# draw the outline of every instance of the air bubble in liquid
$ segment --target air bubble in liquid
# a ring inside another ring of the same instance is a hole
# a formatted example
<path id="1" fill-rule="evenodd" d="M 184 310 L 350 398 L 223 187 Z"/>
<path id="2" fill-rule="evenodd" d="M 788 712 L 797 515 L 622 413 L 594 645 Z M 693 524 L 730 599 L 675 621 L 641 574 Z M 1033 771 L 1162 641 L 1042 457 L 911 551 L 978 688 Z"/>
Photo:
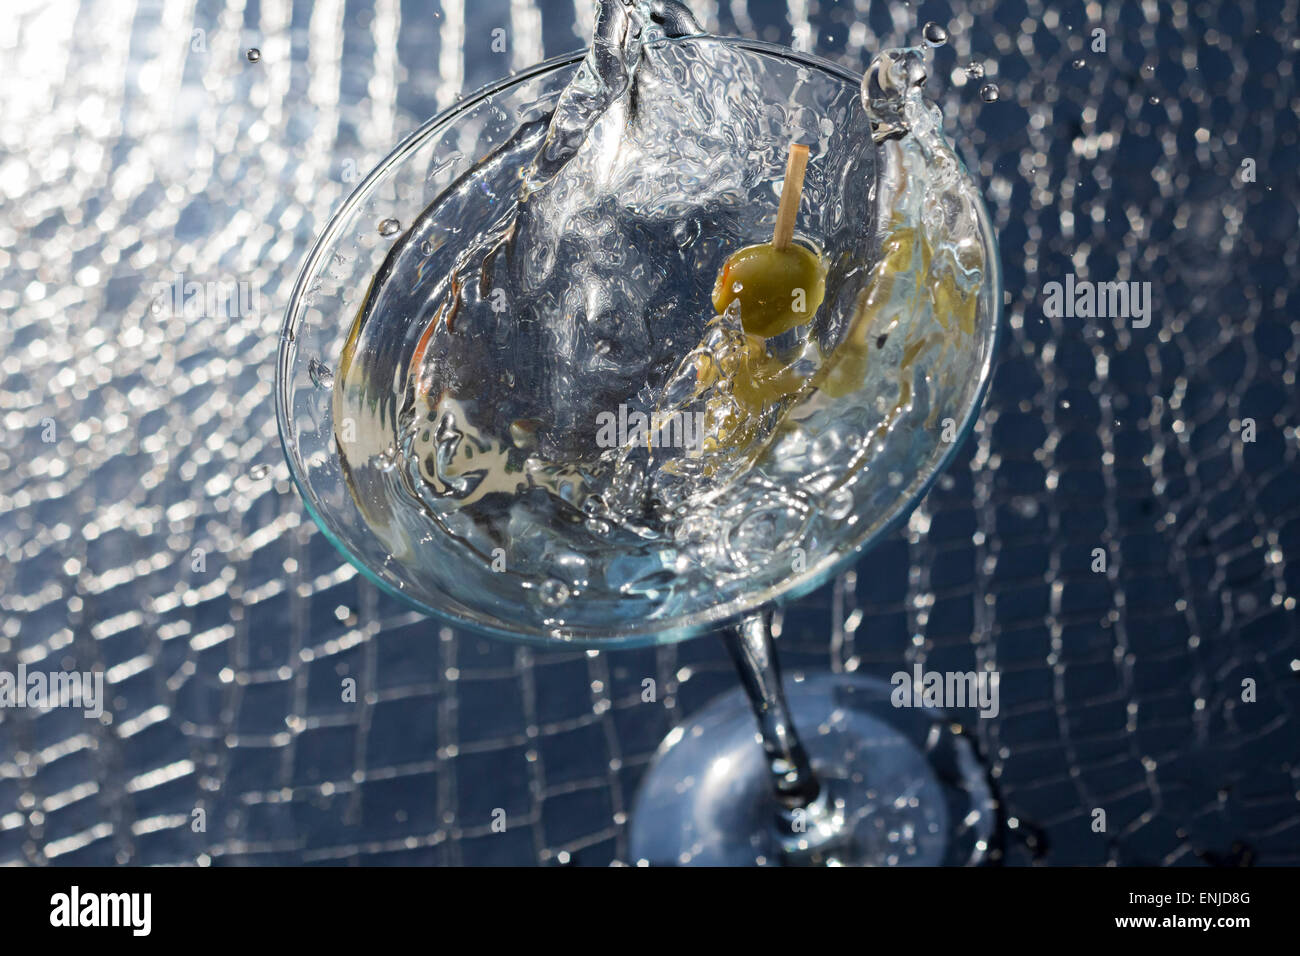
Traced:
<path id="1" fill-rule="evenodd" d="M 334 378 L 332 369 L 317 358 L 311 358 L 308 364 L 308 372 L 311 380 L 317 387 L 328 389 L 332 387 Z"/>
<path id="2" fill-rule="evenodd" d="M 1000 96 L 1000 92 L 997 86 L 991 83 L 986 83 L 981 88 L 979 92 L 980 97 L 984 102 L 989 103 L 997 101 Z"/>
<path id="3" fill-rule="evenodd" d="M 558 606 L 563 604 L 569 599 L 570 593 L 568 586 L 563 582 L 554 578 L 548 578 L 539 586 L 539 592 L 542 602 L 550 606 Z"/>
<path id="4" fill-rule="evenodd" d="M 261 57 L 260 49 L 256 48 L 251 48 L 247 50 L 246 55 L 247 60 L 252 63 L 256 63 L 260 61 Z"/>
<path id="5" fill-rule="evenodd" d="M 842 488 L 832 494 L 825 509 L 826 516 L 833 520 L 840 520 L 848 516 L 853 511 L 854 498 L 852 492 L 846 488 Z"/>

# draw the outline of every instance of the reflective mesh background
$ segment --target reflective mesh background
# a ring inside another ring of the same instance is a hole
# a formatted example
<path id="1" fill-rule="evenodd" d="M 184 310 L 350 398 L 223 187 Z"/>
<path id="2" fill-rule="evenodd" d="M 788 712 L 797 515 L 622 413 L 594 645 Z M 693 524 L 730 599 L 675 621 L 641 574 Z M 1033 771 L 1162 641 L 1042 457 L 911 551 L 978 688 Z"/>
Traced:
<path id="1" fill-rule="evenodd" d="M 606 863 L 626 859 L 625 822 L 637 781 L 661 737 L 734 680 L 716 639 L 629 653 L 542 652 L 491 641 L 416 617 L 363 582 L 316 530 L 290 487 L 275 432 L 272 385 L 278 329 L 298 265 L 332 210 L 401 135 L 466 91 L 586 40 L 589 2 L 354 0 L 7 0 L 0 33 L 0 671 L 104 668 L 111 700 L 102 721 L 71 710 L 0 709 L 0 863 Z M 862 69 L 872 49 L 918 41 L 926 19 L 950 26 L 930 87 L 987 193 L 1002 239 L 1008 328 L 988 407 L 976 436 L 910 523 L 841 578 L 785 612 L 780 640 L 788 669 L 998 669 L 1002 710 L 995 720 L 970 719 L 1008 814 L 1003 857 L 1008 863 L 1300 863 L 1299 675 L 1300 484 L 1297 480 L 1297 83 L 1297 2 L 930 3 L 693 1 L 708 28 L 799 45 Z M 1150 327 L 1122 319 L 1046 318 L 1042 287 L 1066 277 L 1152 283 Z M 186 317 L 153 308 L 163 287 L 241 282 L 247 301 Z M 357 703 L 340 700 L 346 677 L 357 681 Z M 657 680 L 657 701 L 641 701 L 644 678 Z M 495 809 L 506 811 L 507 832 L 491 832 Z"/>

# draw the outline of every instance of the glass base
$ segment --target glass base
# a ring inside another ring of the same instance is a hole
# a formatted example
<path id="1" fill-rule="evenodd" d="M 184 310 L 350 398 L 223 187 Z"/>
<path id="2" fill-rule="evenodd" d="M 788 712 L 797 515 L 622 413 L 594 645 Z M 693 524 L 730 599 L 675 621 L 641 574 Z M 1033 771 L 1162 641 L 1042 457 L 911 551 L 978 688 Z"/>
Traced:
<path id="1" fill-rule="evenodd" d="M 895 708 L 890 701 L 892 684 L 852 673 L 786 677 L 784 685 L 791 714 L 822 788 L 809 808 L 790 811 L 778 806 L 749 701 L 740 688 L 715 700 L 665 739 L 641 784 L 630 823 L 630 857 L 636 864 L 725 866 L 786 865 L 972 865 L 985 857 L 996 825 L 997 804 L 973 745 L 938 708 Z"/>

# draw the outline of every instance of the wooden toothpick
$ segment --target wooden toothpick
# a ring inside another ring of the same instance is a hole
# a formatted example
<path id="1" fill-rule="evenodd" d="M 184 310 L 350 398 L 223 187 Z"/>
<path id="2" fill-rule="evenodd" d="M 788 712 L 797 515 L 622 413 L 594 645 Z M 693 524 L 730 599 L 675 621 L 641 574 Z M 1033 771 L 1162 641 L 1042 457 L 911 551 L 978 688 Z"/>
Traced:
<path id="1" fill-rule="evenodd" d="M 772 244 L 775 249 L 782 250 L 790 245 L 793 237 L 809 154 L 809 146 L 792 142 L 789 152 L 784 182 L 775 225 Z"/>

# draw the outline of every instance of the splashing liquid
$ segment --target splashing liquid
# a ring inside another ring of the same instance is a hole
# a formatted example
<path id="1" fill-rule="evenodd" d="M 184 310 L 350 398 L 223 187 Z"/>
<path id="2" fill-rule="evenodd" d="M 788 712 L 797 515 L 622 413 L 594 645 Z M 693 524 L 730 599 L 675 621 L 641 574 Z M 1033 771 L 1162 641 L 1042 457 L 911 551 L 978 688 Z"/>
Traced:
<path id="1" fill-rule="evenodd" d="M 900 492 L 884 475 L 936 451 L 938 414 L 956 401 L 980 362 L 971 341 L 986 273 L 975 186 L 943 138 L 938 110 L 923 99 L 925 57 L 915 48 L 880 53 L 857 90 L 829 79 L 795 102 L 811 71 L 708 37 L 676 3 L 606 4 L 600 8 L 592 49 L 561 95 L 436 199 L 396 242 L 365 297 L 337 365 L 334 387 L 335 440 L 352 496 L 396 561 L 455 563 L 449 574 L 563 635 L 603 619 L 670 618 L 781 582 L 832 557 Z M 746 335 L 735 304 L 720 316 L 710 307 L 710 287 L 729 252 L 769 235 L 786 147 L 795 138 L 814 145 L 798 236 L 829 265 L 825 301 L 812 322 L 765 342 Z M 459 224 L 456 243 L 441 238 L 447 222 Z"/>

